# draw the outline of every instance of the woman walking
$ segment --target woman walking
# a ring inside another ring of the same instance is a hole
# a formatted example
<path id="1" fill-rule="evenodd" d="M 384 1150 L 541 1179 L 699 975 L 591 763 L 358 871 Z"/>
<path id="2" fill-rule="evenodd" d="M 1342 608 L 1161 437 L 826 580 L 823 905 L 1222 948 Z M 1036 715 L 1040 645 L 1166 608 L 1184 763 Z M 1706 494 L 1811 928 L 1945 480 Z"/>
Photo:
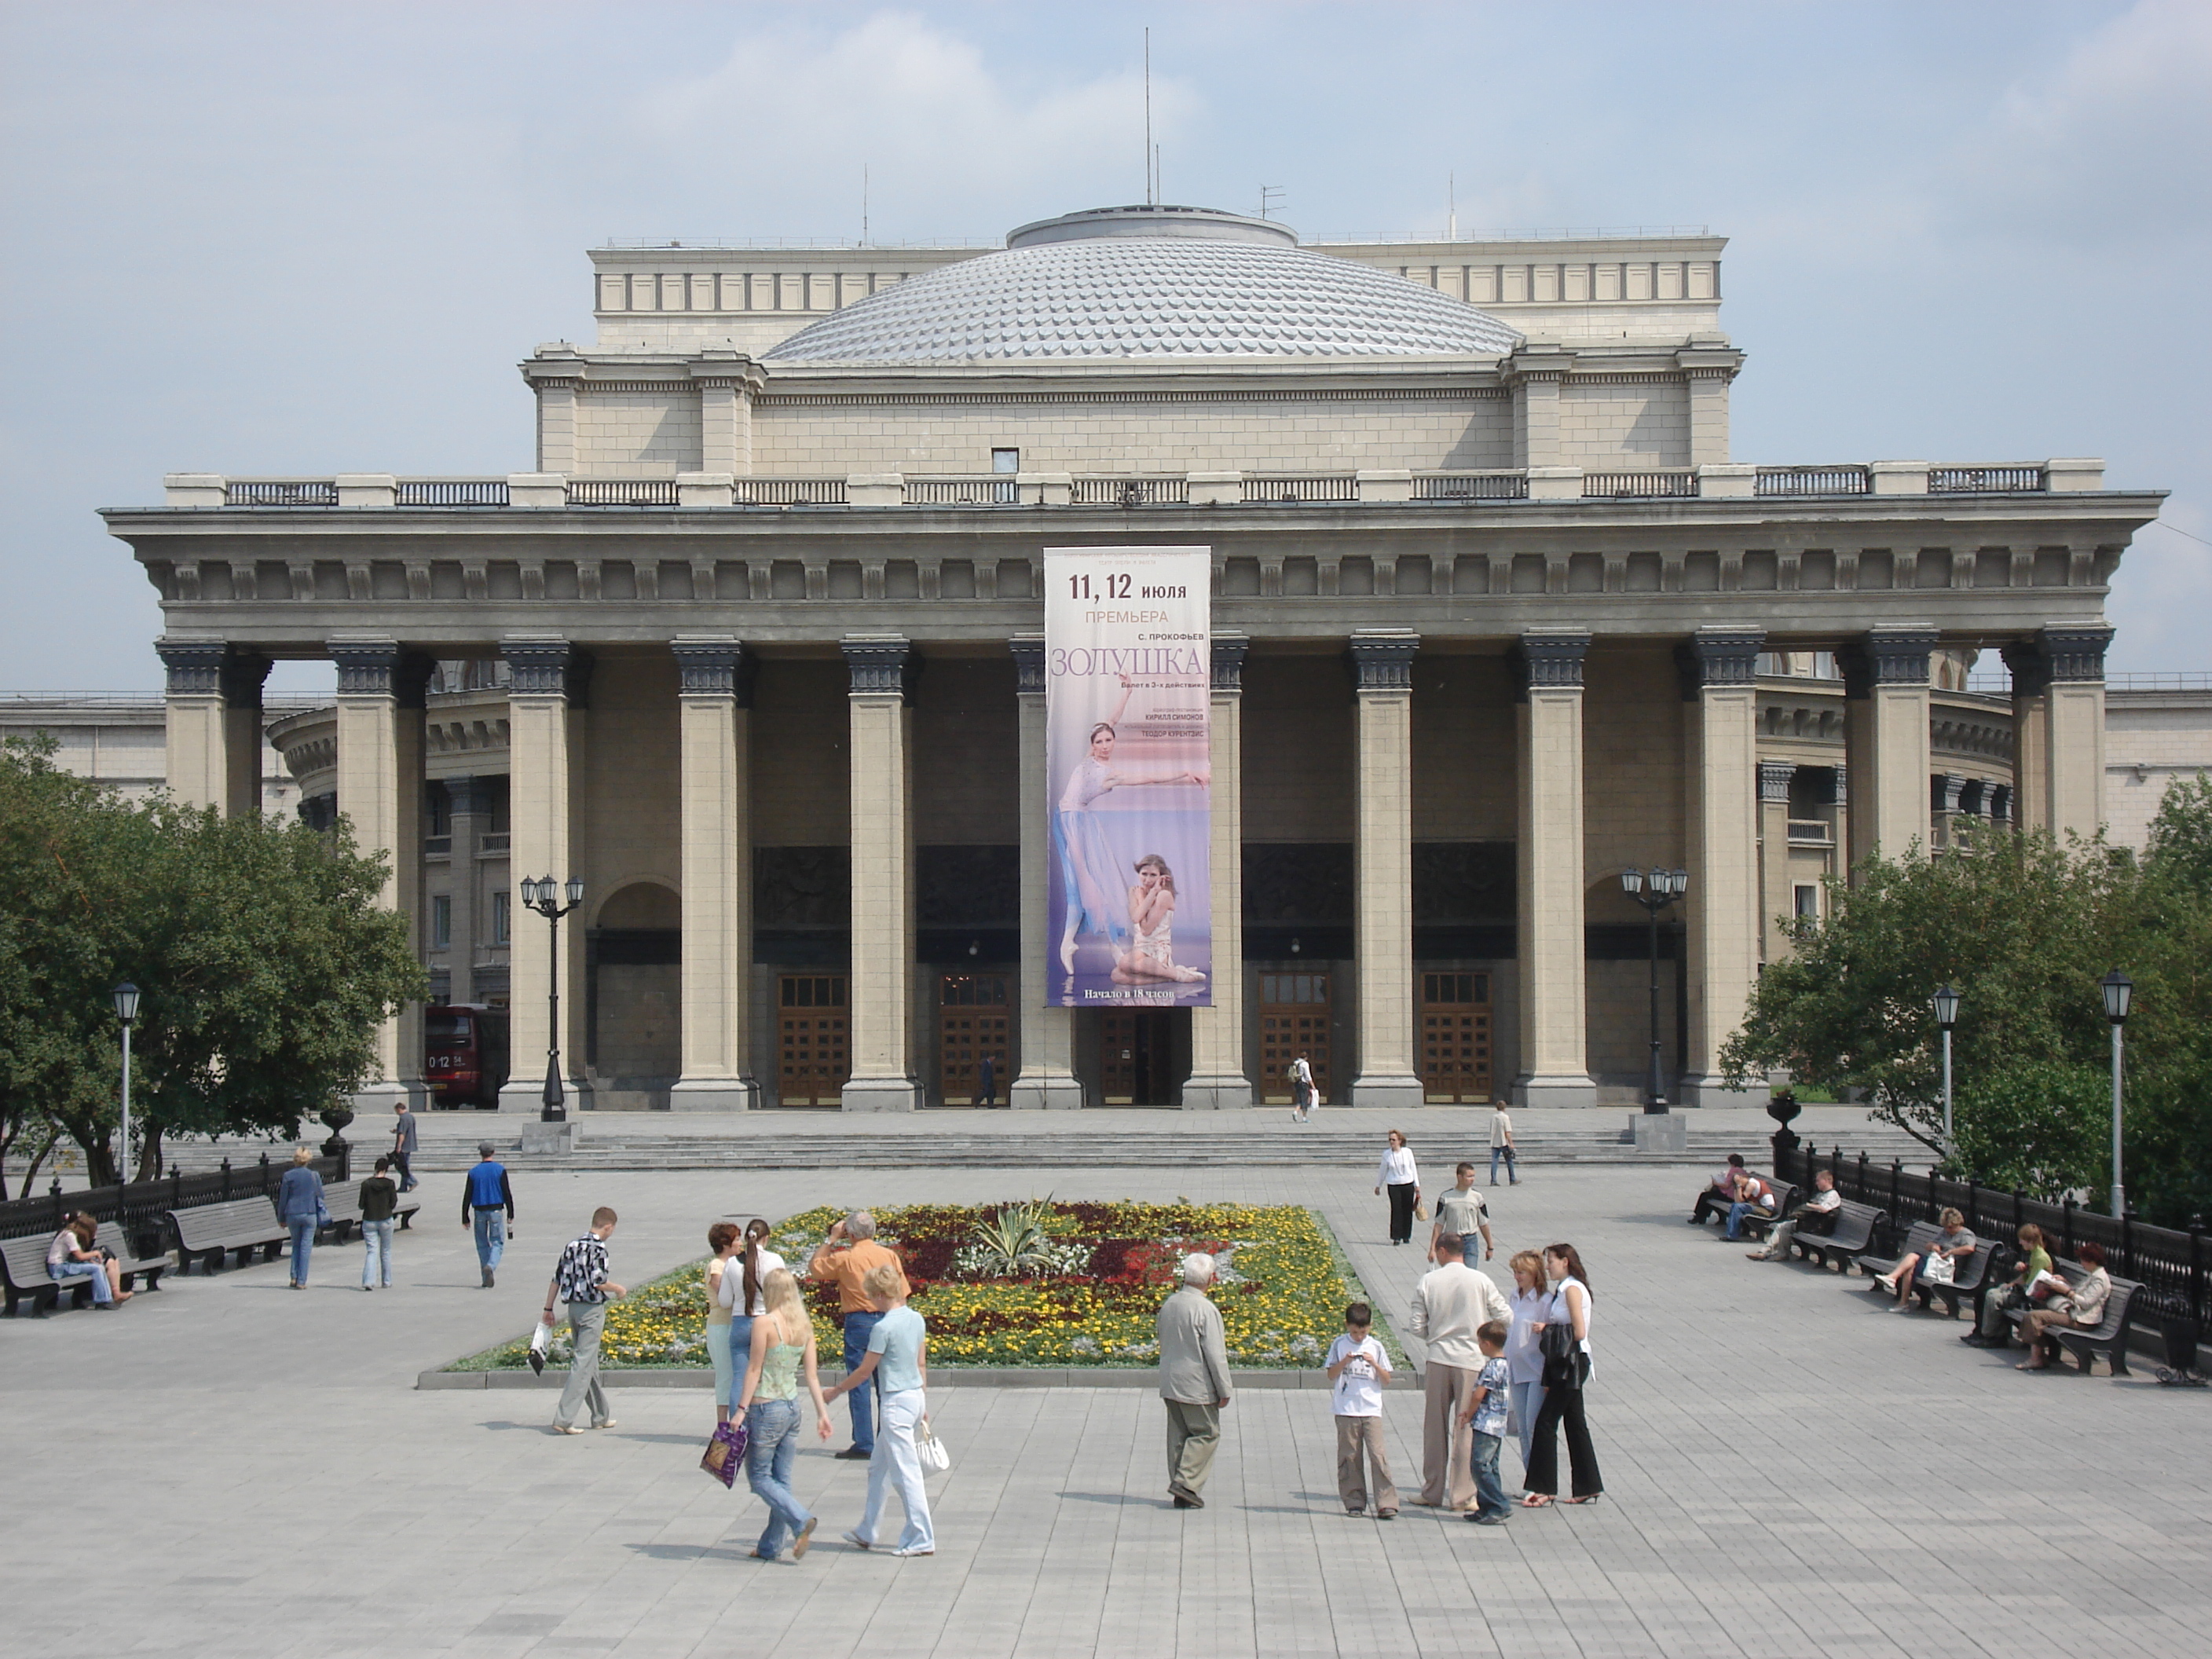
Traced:
<path id="1" fill-rule="evenodd" d="M 798 1391 L 802 1363 L 805 1382 L 816 1407 L 818 1437 L 826 1443 L 831 1435 L 827 1403 L 818 1381 L 816 1338 L 795 1278 L 787 1268 L 769 1273 L 763 1286 L 766 1313 L 753 1322 L 746 1372 L 738 1404 L 748 1430 L 747 1471 L 750 1488 L 769 1508 L 768 1523 L 753 1553 L 757 1559 L 774 1560 L 789 1539 L 794 1561 L 805 1555 L 817 1520 L 789 1490 L 789 1480 L 795 1461 L 799 1428 Z"/>
<path id="2" fill-rule="evenodd" d="M 1558 1429 L 1565 1426 L 1571 1470 L 1573 1495 L 1564 1501 L 1579 1504 L 1593 1501 L 1602 1492 L 1601 1480 L 1584 1415 L 1584 1387 L 1591 1373 L 1589 1364 L 1592 1298 L 1582 1261 L 1571 1243 L 1556 1243 L 1546 1249 L 1542 1263 L 1554 1286 L 1544 1321 L 1533 1327 L 1540 1334 L 1559 1324 L 1571 1327 L 1574 1341 L 1568 1353 L 1545 1362 L 1543 1401 L 1534 1425 L 1532 1453 L 1525 1481 L 1524 1507 L 1534 1509 L 1552 1505 L 1557 1497 Z"/>
<path id="3" fill-rule="evenodd" d="M 1418 1169 L 1404 1133 L 1393 1128 L 1388 1134 L 1389 1146 L 1380 1163 L 1375 1192 L 1380 1196 L 1387 1188 L 1390 1209 L 1389 1243 L 1395 1245 L 1410 1243 L 1415 1211 L 1419 1200 Z"/>
<path id="4" fill-rule="evenodd" d="M 763 1244 L 772 1229 L 765 1220 L 756 1217 L 746 1224 L 742 1242 L 724 1265 L 717 1291 L 717 1301 L 729 1323 L 728 1342 L 734 1372 L 746 1363 L 755 1320 L 766 1313 L 763 1286 L 769 1273 L 788 1267 L 785 1259 Z"/>
<path id="5" fill-rule="evenodd" d="M 728 1421 L 735 1393 L 736 1362 L 732 1340 L 732 1311 L 723 1293 L 725 1281 L 734 1270 L 732 1257 L 741 1239 L 737 1225 L 725 1221 L 711 1224 L 707 1237 L 712 1255 L 706 1270 L 707 1304 L 705 1340 L 714 1370 L 717 1425 Z M 749 1363 L 750 1343 L 744 1351 Z"/>
<path id="6" fill-rule="evenodd" d="M 887 1491 L 896 1486 L 905 1513 L 905 1526 L 893 1555 L 904 1558 L 934 1554 L 933 1532 L 916 1440 L 917 1426 L 926 1421 L 927 1328 L 921 1316 L 906 1305 L 910 1288 L 900 1267 L 887 1262 L 869 1270 L 863 1281 L 865 1294 L 883 1316 L 870 1334 L 866 1358 L 830 1393 L 830 1398 L 866 1383 L 872 1376 L 877 1379 L 881 1424 L 871 1457 L 866 1506 L 860 1523 L 843 1537 L 863 1551 L 875 1547 Z"/>
<path id="7" fill-rule="evenodd" d="M 1510 1261 L 1516 1287 L 1509 1299 L 1510 1322 L 1505 1352 L 1510 1375 L 1510 1413 L 1526 1474 L 1530 1460 L 1534 1425 L 1546 1396 L 1542 1382 L 1543 1359 L 1539 1346 L 1539 1331 L 1552 1304 L 1542 1255 L 1532 1249 L 1516 1253 Z"/>
<path id="8" fill-rule="evenodd" d="M 312 1167 L 313 1152 L 305 1145 L 295 1147 L 293 1168 L 283 1173 L 276 1203 L 278 1221 L 289 1230 L 290 1248 L 289 1271 L 290 1288 L 296 1290 L 306 1286 L 315 1236 L 319 1227 L 330 1222 L 322 1179 Z"/>

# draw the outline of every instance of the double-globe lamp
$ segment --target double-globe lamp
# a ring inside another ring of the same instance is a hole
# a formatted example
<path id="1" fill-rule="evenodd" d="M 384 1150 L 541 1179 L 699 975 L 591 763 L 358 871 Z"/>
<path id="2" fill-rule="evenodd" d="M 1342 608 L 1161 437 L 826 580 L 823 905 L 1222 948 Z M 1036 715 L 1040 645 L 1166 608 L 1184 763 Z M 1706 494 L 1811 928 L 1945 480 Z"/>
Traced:
<path id="1" fill-rule="evenodd" d="M 1961 1000 L 1960 993 L 1947 983 L 1939 987 L 1931 1000 L 1936 1021 L 1941 1035 L 1943 1142 L 1947 1157 L 1954 1151 L 1952 1035 L 1957 1023 Z"/>
<path id="2" fill-rule="evenodd" d="M 2116 968 L 2100 981 L 2106 1013 L 2111 1030 L 2112 1117 L 2112 1166 L 2111 1212 L 2115 1219 L 2125 1214 L 2122 1160 L 2123 1124 L 2124 1027 L 2130 1011 L 2133 983 Z"/>
<path id="3" fill-rule="evenodd" d="M 1686 870 L 1654 867 L 1647 872 L 1633 867 L 1622 872 L 1620 878 L 1624 894 L 1646 909 L 1649 925 L 1650 1051 L 1647 1114 L 1665 1114 L 1668 1109 L 1665 1097 L 1660 1030 L 1660 998 L 1658 965 L 1658 913 L 1686 893 L 1689 878 Z"/>
<path id="4" fill-rule="evenodd" d="M 580 878 L 570 877 L 565 886 L 566 904 L 562 904 L 563 889 L 550 876 L 524 878 L 520 884 L 524 903 L 548 919 L 552 929 L 549 979 L 549 1036 L 548 1067 L 542 1094 L 541 1120 L 549 1122 L 566 1121 L 565 1098 L 559 1068 L 559 992 L 560 963 L 558 927 L 560 919 L 577 908 L 582 902 L 586 887 Z"/>
<path id="5" fill-rule="evenodd" d="M 118 1183 L 126 1183 L 130 1177 L 131 1029 L 137 1013 L 141 994 L 134 983 L 126 981 L 118 986 L 112 994 L 112 1003 L 121 1030 L 120 1142 L 117 1160 Z"/>

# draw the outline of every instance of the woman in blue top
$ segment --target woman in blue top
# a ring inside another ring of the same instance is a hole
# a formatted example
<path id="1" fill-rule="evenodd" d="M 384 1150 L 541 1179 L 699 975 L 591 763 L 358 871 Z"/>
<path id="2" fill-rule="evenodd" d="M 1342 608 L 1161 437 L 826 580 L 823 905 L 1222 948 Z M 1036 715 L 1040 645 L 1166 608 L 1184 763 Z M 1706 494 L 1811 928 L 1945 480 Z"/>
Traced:
<path id="1" fill-rule="evenodd" d="M 305 1287 L 316 1232 L 328 1216 L 321 1176 L 311 1167 L 313 1154 L 307 1146 L 295 1147 L 294 1167 L 283 1176 L 276 1198 L 277 1218 L 289 1230 L 290 1243 L 290 1289 Z"/>
<path id="2" fill-rule="evenodd" d="M 865 1550 L 874 1547 L 887 1489 L 896 1486 L 906 1515 L 906 1523 L 894 1556 L 907 1557 L 933 1555 L 934 1540 L 915 1437 L 916 1425 L 926 1419 L 927 1335 L 925 1321 L 907 1305 L 909 1287 L 899 1267 L 886 1263 L 869 1271 L 863 1281 L 864 1293 L 884 1315 L 870 1335 L 866 1356 L 846 1379 L 827 1392 L 831 1399 L 874 1377 L 878 1382 L 881 1425 L 871 1459 L 866 1509 L 859 1527 L 844 1534 L 845 1540 Z"/>

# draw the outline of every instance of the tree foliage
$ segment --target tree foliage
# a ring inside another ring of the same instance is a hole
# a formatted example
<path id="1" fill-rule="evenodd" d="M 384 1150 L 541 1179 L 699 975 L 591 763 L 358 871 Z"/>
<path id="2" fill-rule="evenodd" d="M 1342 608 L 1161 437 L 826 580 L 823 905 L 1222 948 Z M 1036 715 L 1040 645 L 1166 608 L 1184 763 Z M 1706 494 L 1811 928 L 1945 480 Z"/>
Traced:
<path id="1" fill-rule="evenodd" d="M 165 1133 L 299 1133 L 299 1122 L 374 1075 L 375 1030 L 404 1000 L 425 994 L 425 975 L 409 947 L 405 920 L 380 907 L 384 857 L 357 853 L 343 823 L 333 835 L 254 814 L 231 818 L 161 799 L 137 806 L 52 764 L 52 744 L 9 740 L 0 753 L 0 909 L 9 962 L 0 968 L 0 1102 L 15 1135 L 61 1134 L 83 1149 L 94 1180 L 113 1178 L 120 1052 L 111 992 L 126 980 L 143 992 L 133 1040 L 133 1121 L 147 1133 L 141 1170 L 151 1170 Z"/>

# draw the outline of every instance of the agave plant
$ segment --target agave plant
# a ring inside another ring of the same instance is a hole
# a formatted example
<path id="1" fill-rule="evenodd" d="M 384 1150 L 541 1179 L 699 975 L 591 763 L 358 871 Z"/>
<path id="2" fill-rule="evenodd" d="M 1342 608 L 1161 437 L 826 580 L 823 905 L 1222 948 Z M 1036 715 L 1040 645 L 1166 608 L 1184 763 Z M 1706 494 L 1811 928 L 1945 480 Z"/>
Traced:
<path id="1" fill-rule="evenodd" d="M 1051 1240 L 1044 1224 L 1051 1204 L 1048 1198 L 1002 1207 L 995 1215 L 975 1224 L 971 1247 L 980 1254 L 984 1270 L 994 1276 L 1011 1277 L 1049 1266 Z"/>

